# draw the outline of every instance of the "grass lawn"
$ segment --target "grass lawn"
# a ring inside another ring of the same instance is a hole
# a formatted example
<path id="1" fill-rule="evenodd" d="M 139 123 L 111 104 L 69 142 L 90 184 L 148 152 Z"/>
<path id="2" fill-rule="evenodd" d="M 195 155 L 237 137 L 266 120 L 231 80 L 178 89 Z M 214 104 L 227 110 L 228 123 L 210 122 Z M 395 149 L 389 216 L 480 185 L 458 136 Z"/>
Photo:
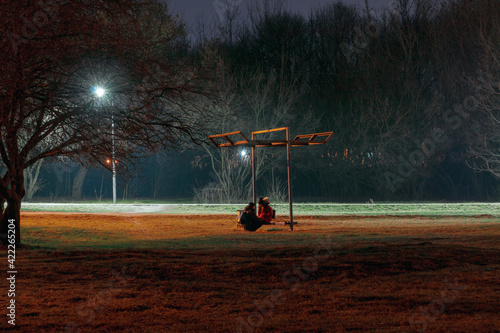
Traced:
<path id="1" fill-rule="evenodd" d="M 386 203 L 362 204 L 315 203 L 294 203 L 293 210 L 295 215 L 331 215 L 335 216 L 343 215 L 378 216 L 390 215 L 401 216 L 413 215 L 426 216 L 437 216 L 441 215 L 455 216 L 500 215 L 500 203 Z M 125 212 L 132 213 L 179 214 L 234 214 L 238 210 L 242 210 L 246 204 L 210 204 L 166 203 L 158 201 L 146 202 L 139 201 L 135 203 L 120 203 L 113 205 L 108 203 L 23 203 L 22 208 L 25 211 L 76 212 L 99 213 L 121 213 Z M 282 216 L 288 214 L 289 208 L 288 203 L 272 203 L 272 207 L 277 210 L 278 215 Z"/>
<path id="2" fill-rule="evenodd" d="M 298 223 L 293 232 L 284 227 L 265 226 L 255 233 L 244 232 L 235 227 L 235 215 L 213 214 L 203 215 L 95 213 L 48 213 L 23 211 L 21 224 L 23 248 L 17 250 L 16 311 L 16 327 L 9 327 L 6 316 L 0 322 L 0 331 L 12 329 L 24 332 L 346 332 L 499 332 L 500 283 L 500 218 L 491 215 L 471 216 L 338 216 L 303 215 L 296 218 Z M 2 249 L 2 258 L 7 266 L 6 251 Z M 8 289 L 4 281 L 1 288 Z"/>

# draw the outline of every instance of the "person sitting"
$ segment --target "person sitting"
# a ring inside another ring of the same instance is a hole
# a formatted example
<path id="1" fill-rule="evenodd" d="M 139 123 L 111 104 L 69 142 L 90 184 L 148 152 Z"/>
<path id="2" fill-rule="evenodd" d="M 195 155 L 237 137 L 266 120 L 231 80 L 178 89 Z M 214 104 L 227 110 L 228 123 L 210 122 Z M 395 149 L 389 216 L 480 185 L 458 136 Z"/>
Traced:
<path id="1" fill-rule="evenodd" d="M 255 203 L 251 202 L 245 207 L 244 212 L 247 214 L 249 214 L 253 216 L 257 216 L 255 206 L 256 206 Z"/>
<path id="2" fill-rule="evenodd" d="M 257 216 L 260 216 L 263 208 L 264 207 L 264 203 L 263 199 L 264 199 L 263 197 L 259 197 L 258 204 L 258 211 Z"/>
<path id="3" fill-rule="evenodd" d="M 269 205 L 270 201 L 268 197 L 264 197 L 262 201 L 262 205 L 260 206 L 259 207 L 259 214 L 258 218 L 266 224 L 268 224 L 272 221 L 273 215 L 273 210 L 271 206 Z"/>
<path id="4" fill-rule="evenodd" d="M 240 218 L 240 222 L 244 229 L 248 231 L 252 231 L 252 232 L 257 230 L 263 225 L 263 221 L 262 221 L 257 217 L 255 209 L 255 203 L 251 202 L 245 208 Z"/>

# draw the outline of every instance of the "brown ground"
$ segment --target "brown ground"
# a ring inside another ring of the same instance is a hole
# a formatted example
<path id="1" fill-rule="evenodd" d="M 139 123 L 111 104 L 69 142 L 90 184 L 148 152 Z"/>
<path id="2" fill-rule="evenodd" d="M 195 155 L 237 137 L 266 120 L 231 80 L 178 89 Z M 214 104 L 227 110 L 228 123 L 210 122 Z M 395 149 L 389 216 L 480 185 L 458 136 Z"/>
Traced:
<path id="1" fill-rule="evenodd" d="M 113 214 L 23 213 L 22 222 L 24 248 L 17 251 L 16 264 L 18 272 L 16 284 L 17 330 L 24 332 L 198 332 L 329 332 L 500 332 L 500 241 L 500 219 L 488 216 L 463 218 L 386 217 L 376 218 L 342 217 L 300 217 L 293 233 L 284 227 L 266 226 L 254 234 L 234 228 L 235 216 L 189 216 Z M 6 316 L 2 315 L 0 331 L 8 326 Z M 0 294 L 6 295 L 8 287 L 2 282 Z M 2 259 L 6 264 L 6 251 L 2 249 Z M 111 250 L 106 250 L 106 244 L 114 244 Z M 7 303 L 2 301 L 3 314 Z"/>

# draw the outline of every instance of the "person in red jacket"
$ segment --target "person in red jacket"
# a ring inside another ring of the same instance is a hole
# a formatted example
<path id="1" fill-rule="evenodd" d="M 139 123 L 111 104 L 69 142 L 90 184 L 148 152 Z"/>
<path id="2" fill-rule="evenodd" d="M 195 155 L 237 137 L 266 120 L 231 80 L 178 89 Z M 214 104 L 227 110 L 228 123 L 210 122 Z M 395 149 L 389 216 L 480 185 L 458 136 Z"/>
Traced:
<path id="1" fill-rule="evenodd" d="M 263 208 L 263 197 L 259 197 L 258 204 L 258 211 L 257 215 L 258 217 L 261 213 Z"/>
<path id="2" fill-rule="evenodd" d="M 270 205 L 269 207 L 270 202 L 268 197 L 264 197 L 266 198 L 263 198 L 262 203 L 259 207 L 259 214 L 258 218 L 261 220 L 265 223 L 270 223 L 273 217 L 273 210 Z"/>

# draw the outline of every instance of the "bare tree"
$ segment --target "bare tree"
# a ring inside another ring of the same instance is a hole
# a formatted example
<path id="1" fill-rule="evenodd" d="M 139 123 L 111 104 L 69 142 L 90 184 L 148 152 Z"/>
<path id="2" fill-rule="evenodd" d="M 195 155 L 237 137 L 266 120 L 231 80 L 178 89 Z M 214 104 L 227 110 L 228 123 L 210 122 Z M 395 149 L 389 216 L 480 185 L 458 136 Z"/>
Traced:
<path id="1" fill-rule="evenodd" d="M 72 192 L 71 195 L 73 199 L 81 199 L 82 197 L 82 189 L 84 182 L 86 176 L 88 171 L 88 168 L 83 165 L 80 165 L 76 174 L 73 180 Z"/>
<path id="2" fill-rule="evenodd" d="M 207 99 L 211 77 L 207 68 L 189 61 L 185 51 L 185 35 L 181 27 L 168 13 L 166 6 L 159 3 L 128 0 L 99 2 L 82 0 L 61 3 L 55 1 L 48 5 L 25 0 L 1 2 L 0 43 L 0 155 L 7 171 L 0 180 L 1 232 L 5 243 L 9 220 L 15 224 L 15 243 L 20 244 L 20 213 L 21 201 L 25 195 L 24 171 L 42 159 L 63 156 L 88 164 L 100 165 L 110 168 L 105 162 L 106 158 L 115 157 L 121 167 L 132 165 L 139 158 L 156 150 L 174 148 L 183 143 L 199 142 L 198 137 L 205 136 L 202 130 L 212 117 L 201 109 Z M 92 95 L 92 86 L 103 86 L 107 92 L 104 98 L 98 99 Z"/>
<path id="3" fill-rule="evenodd" d="M 25 181 L 26 193 L 26 199 L 31 200 L 36 192 L 42 188 L 43 184 L 42 180 L 39 177 L 40 173 L 40 169 L 42 165 L 43 160 L 39 160 L 34 164 L 24 170 Z"/>
<path id="4" fill-rule="evenodd" d="M 204 149 L 212 171 L 212 182 L 208 184 L 204 184 L 202 188 L 195 189 L 195 199 L 199 201 L 210 202 L 221 202 L 238 201 L 246 196 L 245 190 L 248 179 L 249 171 L 249 161 L 240 155 L 240 151 L 215 149 L 207 145 L 203 145 Z M 238 93 L 237 87 L 238 83 L 234 76 L 230 75 L 227 68 L 223 66 L 219 73 L 219 98 L 223 103 L 214 103 L 210 105 L 214 112 L 220 114 L 218 121 L 212 129 L 213 133 L 233 131 L 234 127 L 241 124 L 238 116 L 238 112 L 242 107 L 242 100 Z M 216 51 L 213 51 L 206 56 L 221 61 Z"/>
<path id="5" fill-rule="evenodd" d="M 240 130 L 247 134 L 259 130 L 288 126 L 292 124 L 303 124 L 293 130 L 300 131 L 305 127 L 312 128 L 316 125 L 309 117 L 309 112 L 299 112 L 296 108 L 296 104 L 300 97 L 300 93 L 296 90 L 296 82 L 300 79 L 296 76 L 292 82 L 283 77 L 283 73 L 275 72 L 267 73 L 256 71 L 233 74 L 226 71 L 220 90 L 221 94 L 220 98 L 224 103 L 213 105 L 217 113 L 222 114 L 217 126 L 213 128 L 213 134 Z M 210 197 L 214 200 L 223 202 L 232 201 L 242 201 L 249 197 L 251 167 L 250 150 L 224 149 L 215 149 L 209 146 L 204 146 L 212 171 L 215 183 L 209 184 L 208 188 L 213 195 L 204 194 L 200 197 Z M 274 150 L 266 148 L 259 148 L 256 152 L 256 175 L 257 179 L 283 161 L 284 155 Z M 300 113 L 304 122 L 298 121 L 298 113 Z M 258 138 L 262 139 L 269 139 L 270 134 Z"/>
<path id="6" fill-rule="evenodd" d="M 480 27 L 477 31 L 477 36 L 476 41 L 480 47 L 481 53 L 480 58 L 483 70 L 479 75 L 479 79 L 475 78 L 471 83 L 476 87 L 476 93 L 479 95 L 477 101 L 478 106 L 477 111 L 471 118 L 473 131 L 469 137 L 470 145 L 470 152 L 473 158 L 468 161 L 470 166 L 479 171 L 484 171 L 492 173 L 495 177 L 500 178 L 500 65 L 500 23 L 498 19 L 500 16 L 500 7 L 496 1 L 488 1 L 484 0 L 479 7 L 481 23 Z"/>
<path id="7" fill-rule="evenodd" d="M 394 183 L 393 176 L 402 181 L 397 175 L 399 155 L 405 158 L 432 132 L 436 110 L 427 107 L 434 97 L 430 94 L 432 83 L 427 74 L 433 41 L 429 34 L 432 19 L 420 13 L 428 8 L 422 4 L 415 10 L 400 9 L 400 15 L 383 15 L 376 20 L 372 18 L 368 7 L 366 16 L 358 15 L 354 9 L 337 4 L 317 13 L 313 18 L 312 32 L 314 49 L 327 50 L 315 59 L 329 76 L 317 75 L 317 87 L 330 92 L 327 96 L 318 95 L 321 103 L 328 102 L 325 120 L 337 134 L 330 144 L 319 148 L 321 158 L 318 162 L 302 166 L 305 170 L 313 168 L 320 179 L 323 195 L 340 197 L 366 195 L 379 195 Z M 425 174 L 429 169 L 421 167 L 413 172 L 413 176 Z M 384 173 L 392 178 L 387 182 Z M 400 18 L 406 15 L 406 22 Z"/>

